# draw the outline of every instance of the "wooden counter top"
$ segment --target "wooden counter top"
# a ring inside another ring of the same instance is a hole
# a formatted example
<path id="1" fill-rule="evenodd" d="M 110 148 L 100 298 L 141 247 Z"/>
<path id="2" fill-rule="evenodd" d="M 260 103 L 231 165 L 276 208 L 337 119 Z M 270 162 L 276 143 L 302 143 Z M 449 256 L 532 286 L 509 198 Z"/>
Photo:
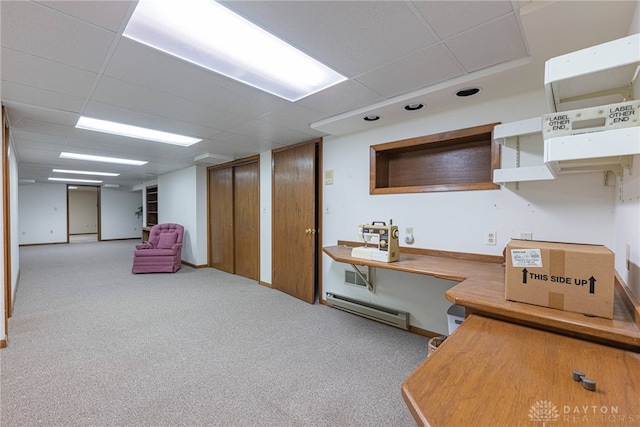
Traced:
<path id="1" fill-rule="evenodd" d="M 604 425 L 618 426 L 631 425 L 640 422 L 640 354 L 476 315 L 470 315 L 461 326 L 439 346 L 402 385 L 402 395 L 419 426 L 544 426 Z M 574 369 L 581 370 L 596 382 L 596 392 L 588 391 L 571 377 Z"/>
<path id="2" fill-rule="evenodd" d="M 323 248 L 324 252 L 336 261 L 357 265 L 369 266 L 418 274 L 427 275 L 449 280 L 460 281 L 473 277 L 488 281 L 504 281 L 504 269 L 499 262 L 479 261 L 483 259 L 497 259 L 497 257 L 488 256 L 484 257 L 478 256 L 477 260 L 461 258 L 464 254 L 455 259 L 450 251 L 451 256 L 428 255 L 401 251 L 399 261 L 387 263 L 351 257 L 353 246 L 337 245 Z M 436 251 L 425 251 L 425 253 L 440 253 Z"/>
<path id="3" fill-rule="evenodd" d="M 467 314 L 478 313 L 487 316 L 533 326 L 567 335 L 574 336 L 634 351 L 640 353 L 640 328 L 637 322 L 640 318 L 637 306 L 632 307 L 633 301 L 629 301 L 632 296 L 625 291 L 626 286 L 616 277 L 614 319 L 608 319 L 506 300 L 504 281 L 498 282 L 472 278 L 462 282 L 449 290 L 445 294 L 446 298 L 453 303 L 464 306 Z"/>
<path id="4" fill-rule="evenodd" d="M 401 248 L 399 261 L 388 263 L 367 260 L 351 257 L 351 247 L 340 243 L 335 246 L 324 247 L 323 251 L 335 261 L 357 265 L 362 265 L 431 276 L 462 282 L 445 293 L 446 298 L 453 303 L 464 306 L 468 314 L 477 313 L 492 317 L 530 325 L 571 336 L 575 336 L 635 351 L 640 353 L 640 307 L 620 278 L 616 276 L 614 319 L 608 319 L 587 316 L 580 314 L 506 300 L 504 288 L 504 266 L 494 261 L 499 257 L 443 252 L 424 250 L 423 254 L 417 251 L 403 252 L 409 249 Z"/>

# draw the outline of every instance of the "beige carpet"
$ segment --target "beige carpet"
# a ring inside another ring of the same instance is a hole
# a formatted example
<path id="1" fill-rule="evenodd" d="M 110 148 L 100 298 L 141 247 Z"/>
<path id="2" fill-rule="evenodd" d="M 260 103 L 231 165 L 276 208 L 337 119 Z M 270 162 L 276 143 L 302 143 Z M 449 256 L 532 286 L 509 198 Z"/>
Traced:
<path id="1" fill-rule="evenodd" d="M 415 424 L 401 397 L 400 384 L 426 357 L 428 339 L 321 305 L 310 305 L 246 279 L 211 269 L 182 268 L 177 274 L 131 275 L 130 270 L 135 240 L 65 245 L 29 246 L 20 249 L 21 273 L 14 314 L 9 323 L 9 346 L 1 351 L 0 425 L 7 426 L 411 426 Z"/>

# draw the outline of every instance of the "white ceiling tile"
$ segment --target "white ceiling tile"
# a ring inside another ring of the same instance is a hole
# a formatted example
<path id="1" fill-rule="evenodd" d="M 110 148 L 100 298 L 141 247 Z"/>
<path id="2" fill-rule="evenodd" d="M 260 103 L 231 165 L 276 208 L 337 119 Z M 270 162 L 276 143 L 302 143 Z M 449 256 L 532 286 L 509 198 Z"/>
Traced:
<path id="1" fill-rule="evenodd" d="M 288 104 L 288 101 L 238 82 L 198 66 L 176 58 L 131 40 L 123 38 L 118 44 L 105 71 L 105 75 L 152 89 L 168 93 L 227 111 L 231 114 L 261 115 Z M 131 62 L 131 58 L 136 58 L 135 62 Z"/>
<path id="2" fill-rule="evenodd" d="M 129 10 L 136 1 L 116 0 L 118 1 L 108 0 L 104 1 L 98 0 L 84 1 L 72 0 L 68 1 L 62 0 L 56 0 L 52 1 L 36 1 L 42 5 L 57 10 L 66 14 L 109 30 L 116 33 L 126 18 L 128 21 Z"/>
<path id="3" fill-rule="evenodd" d="M 296 103 L 315 110 L 320 111 L 328 115 L 335 115 L 343 112 L 348 111 L 383 100 L 384 97 L 368 88 L 353 80 L 348 80 L 337 85 L 331 87 L 302 99 Z"/>
<path id="4" fill-rule="evenodd" d="M 203 104 L 199 102 L 142 86 L 107 77 L 103 77 L 96 88 L 93 98 L 96 101 L 125 109 L 158 117 L 160 123 L 154 125 L 171 126 L 171 121 L 176 121 L 204 126 L 213 129 L 225 130 L 238 125 L 250 119 L 249 117 L 220 108 Z M 158 129 L 176 133 L 178 129 Z M 138 126 L 150 126 L 147 124 L 139 123 Z"/>
<path id="5" fill-rule="evenodd" d="M 76 125 L 79 115 L 75 113 L 66 111 L 47 108 L 42 108 L 35 106 L 26 104 L 14 103 L 10 101 L 6 101 L 2 103 L 8 107 L 9 112 L 8 115 L 12 128 L 19 129 L 31 130 L 30 126 L 35 123 L 41 126 L 46 126 L 46 129 L 42 129 L 42 133 L 67 136 L 69 129 Z"/>
<path id="6" fill-rule="evenodd" d="M 412 3 L 441 39 L 445 39 L 468 30 L 489 21 L 514 11 L 510 1 L 498 1 L 475 0 L 471 1 L 416 1 Z"/>
<path id="7" fill-rule="evenodd" d="M 309 124 L 326 116 L 323 113 L 297 104 L 290 104 L 290 105 L 262 116 L 260 116 L 260 120 L 271 123 L 271 124 L 311 134 L 312 135 L 321 136 L 323 135 L 310 128 Z"/>
<path id="8" fill-rule="evenodd" d="M 508 15 L 504 17 L 447 40 L 445 44 L 468 72 L 472 72 L 517 59 L 528 57 L 527 48 L 515 15 Z"/>
<path id="9" fill-rule="evenodd" d="M 260 141 L 267 141 L 273 143 L 285 145 L 307 141 L 313 138 L 312 132 L 303 132 L 294 130 L 284 127 L 275 125 L 271 123 L 259 120 L 253 120 L 231 129 L 230 133 L 241 135 Z"/>
<path id="10" fill-rule="evenodd" d="M 12 135 L 19 138 L 26 145 L 32 147 L 39 146 L 45 149 L 49 147 L 63 146 L 67 140 L 67 136 L 59 136 L 54 134 L 50 131 L 48 126 L 42 126 L 37 121 L 36 124 L 25 129 L 16 128 L 12 130 Z"/>
<path id="11" fill-rule="evenodd" d="M 14 103 L 30 105 L 39 107 L 71 112 L 80 112 L 85 101 L 84 98 L 63 94 L 47 90 L 35 88 L 6 81 L 2 81 L 1 85 L 2 101 L 8 103 Z"/>
<path id="12" fill-rule="evenodd" d="M 2 58 L 2 79 L 8 81 L 29 87 L 45 89 L 45 90 L 84 98 L 88 97 L 97 74 L 77 68 L 71 67 L 61 63 L 48 60 L 39 57 L 27 55 L 8 49 L 2 48 L 1 52 Z"/>
<path id="13" fill-rule="evenodd" d="M 8 48 L 91 71 L 98 71 L 102 65 L 115 37 L 114 33 L 87 23 L 36 3 L 25 1 L 2 1 L 1 28 L 2 46 Z"/>
<path id="14" fill-rule="evenodd" d="M 405 2 L 395 1 L 296 1 L 292 2 L 272 1 L 226 1 L 227 6 L 332 68 L 348 77 L 356 76 L 372 68 L 399 58 L 415 50 L 431 45 L 437 41 L 428 29 Z"/>
<path id="15" fill-rule="evenodd" d="M 464 74 L 464 72 L 441 45 L 437 45 L 422 50 L 360 76 L 355 80 L 386 97 L 391 97 L 426 87 Z"/>
<path id="16" fill-rule="evenodd" d="M 213 135 L 220 132 L 220 130 L 196 123 L 188 122 L 169 117 L 167 114 L 160 116 L 150 114 L 134 109 L 130 109 L 110 104 L 92 101 L 87 106 L 83 112 L 87 116 L 112 121 L 169 132 L 183 134 L 188 136 L 201 137 L 209 135 Z M 172 107 L 168 106 L 167 111 Z"/>
<path id="17" fill-rule="evenodd" d="M 32 146 L 24 145 L 16 149 L 16 154 L 20 162 L 30 162 L 34 164 L 38 163 L 43 162 L 47 163 L 52 157 L 55 158 L 59 156 L 59 150 L 53 149 L 48 149 L 38 146 Z M 49 168 L 45 166 L 46 170 Z M 53 155 L 51 154 L 53 151 Z"/>

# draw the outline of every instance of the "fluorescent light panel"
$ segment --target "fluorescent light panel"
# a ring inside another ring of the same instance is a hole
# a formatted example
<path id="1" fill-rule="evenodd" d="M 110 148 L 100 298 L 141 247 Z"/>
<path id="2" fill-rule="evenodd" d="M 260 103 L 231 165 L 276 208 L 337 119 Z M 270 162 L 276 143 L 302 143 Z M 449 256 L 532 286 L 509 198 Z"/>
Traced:
<path id="1" fill-rule="evenodd" d="M 81 116 L 76 125 L 76 128 L 89 130 L 112 134 L 122 136 L 153 141 L 182 146 L 190 146 L 202 140 L 201 139 L 140 127 L 120 123 Z"/>
<path id="2" fill-rule="evenodd" d="M 61 151 L 60 158 L 68 159 L 81 160 L 100 162 L 121 164 L 130 165 L 140 166 L 149 163 L 146 161 L 142 161 L 126 159 L 101 156 L 89 155 L 76 153 L 62 152 Z"/>
<path id="3" fill-rule="evenodd" d="M 104 181 L 98 180 L 83 179 L 63 178 L 55 178 L 49 177 L 48 180 L 53 181 L 71 182 L 92 183 L 101 183 Z"/>
<path id="4" fill-rule="evenodd" d="M 346 80 L 345 77 L 216 2 L 211 0 L 170 1 L 140 0 L 123 34 L 133 40 L 293 102 Z"/>
<path id="5" fill-rule="evenodd" d="M 57 173 L 78 174 L 85 175 L 104 176 L 108 176 L 113 177 L 121 175 L 119 173 L 97 172 L 92 171 L 70 170 L 58 169 L 54 169 L 51 171 Z"/>

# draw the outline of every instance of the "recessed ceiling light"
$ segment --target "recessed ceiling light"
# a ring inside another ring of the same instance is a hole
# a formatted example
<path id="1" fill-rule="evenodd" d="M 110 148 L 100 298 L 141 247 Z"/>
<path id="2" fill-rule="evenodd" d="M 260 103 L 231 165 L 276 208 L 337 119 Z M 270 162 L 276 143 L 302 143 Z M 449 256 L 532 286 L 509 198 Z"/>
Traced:
<path id="1" fill-rule="evenodd" d="M 480 92 L 480 88 L 476 87 L 468 87 L 470 88 L 465 88 L 457 91 L 455 96 L 462 97 L 466 97 L 474 95 Z"/>
<path id="2" fill-rule="evenodd" d="M 49 177 L 48 180 L 53 181 L 71 182 L 92 183 L 101 183 L 104 181 L 98 180 L 81 179 L 65 178 L 53 178 Z"/>
<path id="3" fill-rule="evenodd" d="M 81 116 L 76 125 L 76 128 L 89 130 L 112 134 L 122 136 L 153 141 L 182 146 L 190 146 L 203 139 L 196 138 L 140 127 L 114 122 Z"/>
<path id="4" fill-rule="evenodd" d="M 421 109 L 424 107 L 424 104 L 420 103 L 411 103 L 404 106 L 404 109 L 408 111 L 413 111 Z"/>
<path id="5" fill-rule="evenodd" d="M 91 161 L 100 162 L 122 164 L 139 166 L 149 163 L 146 161 L 132 160 L 128 159 L 116 158 L 101 156 L 89 155 L 76 153 L 62 152 L 61 153 L 59 158 Z"/>
<path id="6" fill-rule="evenodd" d="M 376 121 L 380 119 L 380 116 L 376 115 L 368 115 L 363 118 L 363 120 L 368 121 Z"/>
<path id="7" fill-rule="evenodd" d="M 77 174 L 86 175 L 105 176 L 109 176 L 113 177 L 121 175 L 118 173 L 96 172 L 90 171 L 74 170 L 54 169 L 53 168 L 52 172 L 59 173 Z"/>
<path id="8" fill-rule="evenodd" d="M 140 0 L 122 35 L 133 40 L 293 102 L 314 93 L 346 80 L 345 77 L 216 2 L 211 0 L 173 1 Z"/>

